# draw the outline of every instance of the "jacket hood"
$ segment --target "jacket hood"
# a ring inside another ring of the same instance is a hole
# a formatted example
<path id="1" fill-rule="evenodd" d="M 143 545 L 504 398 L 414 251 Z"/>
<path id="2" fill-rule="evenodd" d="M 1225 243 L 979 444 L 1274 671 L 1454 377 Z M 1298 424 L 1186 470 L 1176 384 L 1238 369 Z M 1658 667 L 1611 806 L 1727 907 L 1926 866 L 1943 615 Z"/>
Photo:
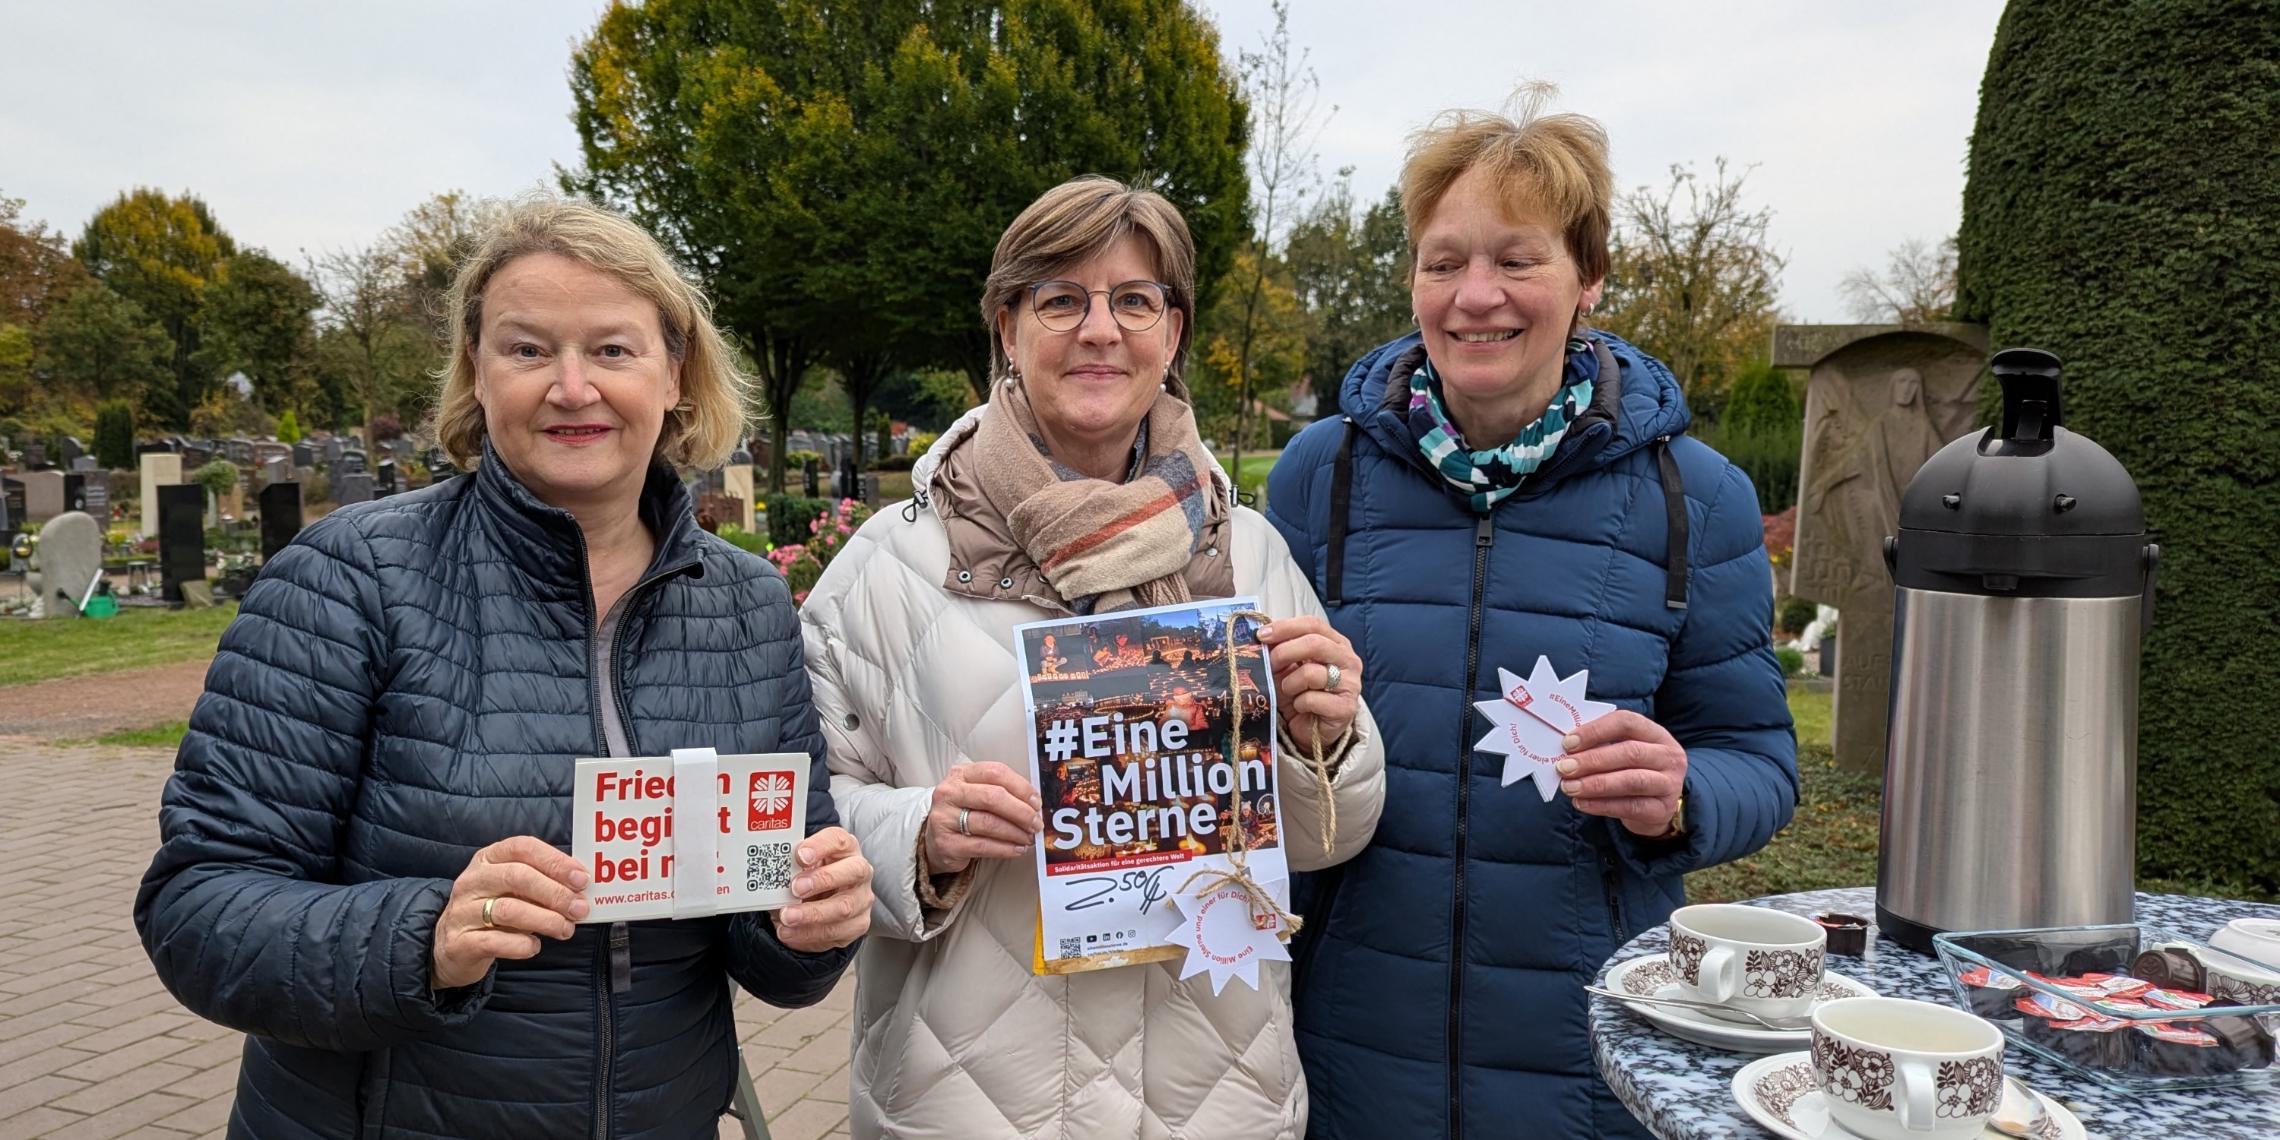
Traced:
<path id="1" fill-rule="evenodd" d="M 1686 431 L 1692 419 L 1678 384 L 1666 365 L 1609 332 L 1588 330 L 1604 342 L 1619 367 L 1615 384 L 1597 383 L 1592 406 L 1576 422 L 1542 471 L 1556 475 L 1582 467 L 1601 468 L 1660 438 Z M 1421 333 L 1411 332 L 1363 355 L 1349 371 L 1340 388 L 1340 410 L 1364 428 L 1387 452 L 1424 463 L 1406 419 L 1406 404 L 1388 402 L 1388 386 L 1395 386 L 1396 397 L 1425 357 Z"/>

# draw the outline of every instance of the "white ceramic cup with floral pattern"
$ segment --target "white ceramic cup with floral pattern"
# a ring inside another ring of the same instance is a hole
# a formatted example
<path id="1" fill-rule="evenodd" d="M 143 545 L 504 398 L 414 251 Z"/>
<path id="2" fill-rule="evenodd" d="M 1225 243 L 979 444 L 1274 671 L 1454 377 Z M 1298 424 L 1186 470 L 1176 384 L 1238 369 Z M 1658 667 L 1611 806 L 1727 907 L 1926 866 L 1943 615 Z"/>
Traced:
<path id="1" fill-rule="evenodd" d="M 1823 1004 L 1812 1012 L 1812 1054 L 1815 1073 L 1831 1117 L 1851 1133 L 1874 1140 L 1957 1140 L 1978 1135 L 2001 1099 L 2004 1039 L 1993 1024 L 1965 1011 L 1933 1003 L 1893 998 L 1861 998 Z"/>
<path id="2" fill-rule="evenodd" d="M 1671 940 L 1668 956 L 1682 996 L 1762 1016 L 1799 1018 L 1812 1010 L 1820 993 L 1825 962 L 1826 931 L 1819 924 L 1800 916 L 1762 907 L 1731 904 L 1698 904 L 1674 910 L 1669 921 Z"/>

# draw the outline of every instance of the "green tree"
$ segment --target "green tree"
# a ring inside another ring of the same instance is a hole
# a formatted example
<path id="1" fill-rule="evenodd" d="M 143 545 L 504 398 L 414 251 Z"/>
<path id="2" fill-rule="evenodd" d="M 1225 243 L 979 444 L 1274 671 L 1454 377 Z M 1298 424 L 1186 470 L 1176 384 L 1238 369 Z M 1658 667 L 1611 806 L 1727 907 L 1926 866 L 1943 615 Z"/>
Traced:
<path id="1" fill-rule="evenodd" d="M 98 463 L 106 469 L 118 470 L 135 467 L 135 417 L 132 404 L 123 400 L 112 400 L 102 404 L 97 408 L 93 446 Z"/>
<path id="2" fill-rule="evenodd" d="M 1748 208 L 1743 195 L 1747 172 L 1733 172 L 1720 157 L 1707 181 L 1685 166 L 1672 166 L 1670 183 L 1661 189 L 1642 187 L 1622 196 L 1617 205 L 1611 267 L 1601 307 L 1592 322 L 1640 346 L 1671 367 L 1694 411 L 1715 415 L 1731 382 L 1768 344 L 1775 318 L 1778 275 L 1786 260 L 1770 244 L 1771 210 Z"/>
<path id="3" fill-rule="evenodd" d="M 296 410 L 287 407 L 282 413 L 277 422 L 276 436 L 279 441 L 288 444 L 296 443 L 306 437 L 300 426 Z"/>
<path id="4" fill-rule="evenodd" d="M 434 195 L 413 208 L 381 237 L 381 244 L 396 261 L 402 276 L 401 305 L 428 334 L 437 357 L 448 351 L 449 330 L 446 325 L 445 296 L 462 262 L 472 255 L 485 233 L 503 214 L 504 204 L 498 200 L 478 198 L 456 189 Z"/>
<path id="5" fill-rule="evenodd" d="M 1199 281 L 1216 281 L 1244 229 L 1243 106 L 1220 66 L 1215 32 L 1191 7 L 1136 0 L 884 0 L 866 4 L 807 0 L 757 6 L 721 0 L 656 0 L 639 6 L 614 4 L 572 58 L 571 80 L 584 166 L 563 174 L 565 187 L 617 204 L 650 227 L 708 287 L 724 320 L 754 361 L 777 438 L 771 486 L 782 486 L 785 421 L 811 364 L 831 361 L 854 402 L 897 366 L 936 364 L 964 369 L 978 394 L 987 390 L 988 334 L 974 307 L 998 237 L 1012 217 L 1049 186 L 1091 170 L 1153 186 L 1182 208 L 1199 244 Z"/>
<path id="6" fill-rule="evenodd" d="M 1253 251 L 1238 252 L 1230 284 L 1217 292 L 1213 308 L 1200 319 L 1190 386 L 1199 424 L 1207 439 L 1236 439 L 1233 454 L 1239 456 L 1242 444 L 1263 445 L 1262 413 L 1267 407 L 1287 412 L 1291 392 L 1305 376 L 1308 319 L 1293 288 L 1288 268 L 1274 260 L 1262 268 L 1252 265 Z"/>
<path id="7" fill-rule="evenodd" d="M 39 368 L 54 386 L 56 395 L 91 401 L 122 399 L 139 402 L 146 409 L 157 408 L 161 419 L 175 404 L 174 374 L 168 366 L 173 348 L 163 329 L 140 306 L 106 286 L 93 286 L 77 291 L 56 304 L 37 332 Z"/>
<path id="8" fill-rule="evenodd" d="M 2280 758 L 2270 743 L 2280 732 L 2280 643 L 2268 628 L 2280 587 L 2271 538 L 2280 532 L 2280 383 L 2273 298 L 2280 295 L 2280 150 L 2280 19 L 2260 0 L 2178 0 L 2174 3 L 2113 5 L 2084 0 L 2012 0 L 2000 21 L 1982 84 L 1958 239 L 1958 317 L 1987 323 L 1992 345 L 2045 347 L 2065 360 L 2064 422 L 2116 455 L 2137 481 L 2148 523 L 2162 543 L 2157 619 L 2144 646 L 2139 705 L 2139 859 L 2141 874 L 2280 886 Z"/>
<path id="9" fill-rule="evenodd" d="M 1349 169 L 1292 226 L 1284 253 L 1298 300 L 1306 313 L 1305 368 L 1317 400 L 1317 415 L 1335 414 L 1338 404 L 1338 389 L 1348 368 L 1365 352 L 1400 335 L 1411 326 L 1411 304 L 1405 272 L 1407 241 L 1397 186 L 1358 214 L 1351 192 Z"/>
<path id="10" fill-rule="evenodd" d="M 235 241 L 222 231 L 205 202 L 193 196 L 171 197 L 156 189 L 140 188 L 126 193 L 96 213 L 73 248 L 74 256 L 100 281 L 138 306 L 158 323 L 172 345 L 169 366 L 174 378 L 173 393 L 151 393 L 143 404 L 156 418 L 174 426 L 185 425 L 188 413 L 208 392 L 214 375 L 197 364 L 207 288 L 219 277 L 224 263 L 237 252 Z"/>
<path id="11" fill-rule="evenodd" d="M 314 287 L 298 273 L 258 249 L 239 253 L 224 262 L 217 281 L 208 287 L 200 366 L 216 376 L 242 371 L 252 383 L 254 400 L 271 414 L 304 403 L 313 392 L 308 370 L 314 345 L 313 311 L 322 303 Z"/>
<path id="12" fill-rule="evenodd" d="M 33 372 L 35 349 L 31 330 L 20 324 L 0 322 L 0 418 L 13 418 L 27 409 L 34 391 Z"/>

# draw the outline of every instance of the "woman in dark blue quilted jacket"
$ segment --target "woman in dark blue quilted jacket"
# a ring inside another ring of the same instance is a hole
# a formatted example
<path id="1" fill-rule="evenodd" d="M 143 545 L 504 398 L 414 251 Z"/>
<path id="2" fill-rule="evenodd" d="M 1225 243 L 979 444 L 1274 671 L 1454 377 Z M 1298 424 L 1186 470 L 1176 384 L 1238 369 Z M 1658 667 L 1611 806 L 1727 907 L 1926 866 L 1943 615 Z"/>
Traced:
<path id="1" fill-rule="evenodd" d="M 1667 367 L 1584 321 L 1607 276 L 1612 181 L 1602 129 L 1578 115 L 1537 115 L 1531 105 L 1519 117 L 1453 112 L 1416 136 L 1401 178 L 1418 330 L 1365 356 L 1344 380 L 1340 415 L 1304 431 L 1274 466 L 1268 511 L 1365 664 L 1365 695 L 1386 739 L 1387 795 L 1376 837 L 1355 860 L 1304 878 L 1294 984 L 1300 1049 L 1312 1095 L 1309 1136 L 1328 1139 L 1645 1136 L 1594 1070 L 1582 988 L 1616 949 L 1683 901 L 1682 873 L 1754 851 L 1789 821 L 1796 793 L 1795 746 L 1781 672 L 1769 647 L 1772 585 L 1755 494 L 1746 475 L 1684 432 L 1690 417 Z M 1616 709 L 1572 732 L 1551 731 L 1538 763 L 1475 750 L 1492 725 L 1472 705 L 1505 697 L 1499 670 L 1527 679 L 1541 657 L 1561 679 L 1588 670 L 1588 698 Z"/>
<path id="2" fill-rule="evenodd" d="M 248 1034 L 229 1134 L 271 1140 L 366 1137 L 710 1137 L 729 1100 L 737 1066 L 730 982 L 778 1006 L 811 1004 L 832 988 L 869 920 L 871 868 L 834 816 L 795 615 L 782 580 L 765 562 L 699 530 L 675 467 L 716 464 L 741 432 L 743 383 L 702 299 L 638 226 L 580 202 L 530 201 L 513 207 L 456 279 L 451 354 L 437 413 L 440 445 L 473 474 L 328 515 L 270 561 L 224 636 L 161 803 L 161 845 L 137 897 L 135 921 L 160 978 L 190 1010 Z M 793 906 L 703 919 L 584 925 L 586 874 L 566 853 L 577 757 L 662 755 L 677 747 L 810 754 L 814 764 Z"/>

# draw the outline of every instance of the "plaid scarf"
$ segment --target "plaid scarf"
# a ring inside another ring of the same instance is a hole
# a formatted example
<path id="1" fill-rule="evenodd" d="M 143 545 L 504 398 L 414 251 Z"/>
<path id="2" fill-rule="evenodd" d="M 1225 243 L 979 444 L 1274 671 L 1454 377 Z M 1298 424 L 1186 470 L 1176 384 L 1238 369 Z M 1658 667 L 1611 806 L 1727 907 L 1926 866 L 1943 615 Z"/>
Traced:
<path id="1" fill-rule="evenodd" d="M 1134 473 L 1121 484 L 1089 477 L 1051 458 L 1024 390 L 1018 385 L 1001 385 L 981 418 L 975 438 L 982 493 L 1007 523 L 1013 539 L 1075 613 L 1088 613 L 1169 604 L 1192 599 L 1185 572 L 1214 507 L 1209 465 L 1188 404 L 1171 393 L 1160 394 L 1142 426 Z"/>
<path id="2" fill-rule="evenodd" d="M 1562 391 L 1538 420 L 1524 428 L 1511 443 L 1481 451 L 1470 448 L 1444 408 L 1439 377 L 1427 357 L 1411 375 L 1407 422 L 1425 458 L 1453 490 L 1465 496 L 1473 511 L 1484 514 L 1509 495 L 1554 452 L 1573 421 L 1591 404 L 1598 364 L 1590 344 L 1580 338 L 1568 341 Z"/>

